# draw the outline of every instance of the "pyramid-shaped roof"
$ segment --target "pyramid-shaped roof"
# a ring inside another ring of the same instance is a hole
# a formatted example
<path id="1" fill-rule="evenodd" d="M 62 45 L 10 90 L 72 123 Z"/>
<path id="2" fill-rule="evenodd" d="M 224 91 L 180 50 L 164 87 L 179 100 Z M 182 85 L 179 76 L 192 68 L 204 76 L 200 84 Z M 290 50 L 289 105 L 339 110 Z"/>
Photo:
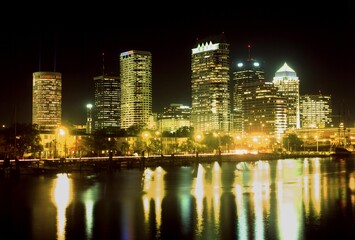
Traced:
<path id="1" fill-rule="evenodd" d="M 287 65 L 286 61 L 284 64 L 277 72 L 294 72 L 295 74 L 295 71 Z"/>
<path id="2" fill-rule="evenodd" d="M 291 68 L 288 66 L 286 62 L 285 62 L 283 66 L 275 73 L 275 78 L 274 76 L 275 81 L 277 79 L 281 80 L 284 79 L 298 79 L 296 72 Z"/>

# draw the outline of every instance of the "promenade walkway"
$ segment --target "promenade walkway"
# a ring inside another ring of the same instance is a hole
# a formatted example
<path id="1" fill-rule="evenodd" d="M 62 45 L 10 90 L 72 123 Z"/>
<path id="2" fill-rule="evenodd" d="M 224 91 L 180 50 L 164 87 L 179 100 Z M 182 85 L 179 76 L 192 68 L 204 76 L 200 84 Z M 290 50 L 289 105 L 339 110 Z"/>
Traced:
<path id="1" fill-rule="evenodd" d="M 183 166 L 187 166 L 202 163 L 212 163 L 217 161 L 221 164 L 224 162 L 235 162 L 248 161 L 265 160 L 284 159 L 304 157 L 329 157 L 330 153 L 320 152 L 298 152 L 300 153 L 286 154 L 270 154 L 266 153 L 252 154 L 230 154 L 224 153 L 220 154 L 191 154 L 171 155 L 131 156 L 96 157 L 68 158 L 40 159 L 0 160 L 0 176 L 7 176 L 23 174 L 50 174 L 76 172 L 89 172 L 112 171 L 124 168 L 138 168 L 143 169 L 147 167 L 156 167 L 160 166 L 164 167 Z"/>

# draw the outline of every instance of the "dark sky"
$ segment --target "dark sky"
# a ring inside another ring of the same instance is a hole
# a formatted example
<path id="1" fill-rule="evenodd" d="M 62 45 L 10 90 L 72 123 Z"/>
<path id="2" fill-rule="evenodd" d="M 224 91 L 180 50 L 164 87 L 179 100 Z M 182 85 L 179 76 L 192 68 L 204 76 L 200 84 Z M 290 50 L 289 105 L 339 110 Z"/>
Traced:
<path id="1" fill-rule="evenodd" d="M 132 49 L 150 51 L 153 59 L 153 111 L 158 112 L 171 103 L 180 103 L 191 105 L 191 87 L 190 80 L 191 50 L 195 45 L 196 39 L 218 34 L 224 33 L 230 45 L 230 59 L 232 72 L 237 61 L 246 59 L 248 55 L 247 46 L 250 41 L 252 48 L 252 57 L 264 61 L 266 79 L 271 81 L 276 71 L 286 62 L 295 70 L 300 80 L 300 94 L 315 94 L 319 92 L 332 95 L 335 115 L 346 112 L 353 123 L 355 118 L 355 78 L 354 74 L 355 34 L 355 16 L 354 5 L 348 1 L 336 4 L 331 3 L 314 6 L 303 4 L 285 6 L 264 4 L 252 6 L 229 6 L 224 4 L 181 12 L 182 6 L 166 11 L 155 11 L 144 14 L 144 10 L 135 17 L 131 17 L 135 11 L 118 12 L 117 16 L 112 14 L 87 15 L 74 17 L 75 13 L 61 14 L 66 20 L 50 22 L 38 17 L 34 20 L 12 27 L 3 28 L 0 40 L 1 82 L 2 89 L 0 105 L 0 124 L 12 124 L 15 106 L 17 122 L 31 123 L 32 99 L 32 73 L 38 71 L 57 71 L 62 73 L 63 85 L 63 122 L 78 124 L 84 124 L 86 116 L 86 104 L 93 101 L 93 77 L 102 74 L 102 52 L 105 52 L 105 72 L 119 73 L 119 53 Z"/>

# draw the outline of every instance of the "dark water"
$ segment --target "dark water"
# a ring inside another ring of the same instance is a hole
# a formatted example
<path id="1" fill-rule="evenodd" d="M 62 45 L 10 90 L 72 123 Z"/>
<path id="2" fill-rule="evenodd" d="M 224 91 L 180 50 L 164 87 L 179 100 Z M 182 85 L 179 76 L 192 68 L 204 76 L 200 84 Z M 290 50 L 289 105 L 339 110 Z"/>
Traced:
<path id="1" fill-rule="evenodd" d="M 205 164 L 187 167 L 161 168 L 148 169 L 144 171 L 136 169 L 118 171 L 114 173 L 102 173 L 94 175 L 80 174 L 62 174 L 50 176 L 21 176 L 17 178 L 0 178 L 0 239 L 355 239 L 355 177 L 354 160 L 338 162 L 325 158 L 260 161 L 253 164 L 239 163 Z"/>

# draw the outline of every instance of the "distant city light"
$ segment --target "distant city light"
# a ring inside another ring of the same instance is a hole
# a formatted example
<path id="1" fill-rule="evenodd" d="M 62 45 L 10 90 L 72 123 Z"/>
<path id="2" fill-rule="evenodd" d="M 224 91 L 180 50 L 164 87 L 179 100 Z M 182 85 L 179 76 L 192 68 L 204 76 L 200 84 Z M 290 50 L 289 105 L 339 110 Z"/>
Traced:
<path id="1" fill-rule="evenodd" d="M 85 106 L 89 109 L 90 109 L 94 106 L 92 104 L 88 104 Z"/>
<path id="2" fill-rule="evenodd" d="M 254 62 L 254 64 L 253 65 L 257 67 L 261 66 L 260 65 L 259 62 Z"/>
<path id="3" fill-rule="evenodd" d="M 238 67 L 242 67 L 243 65 L 243 63 L 238 63 L 237 65 Z"/>

